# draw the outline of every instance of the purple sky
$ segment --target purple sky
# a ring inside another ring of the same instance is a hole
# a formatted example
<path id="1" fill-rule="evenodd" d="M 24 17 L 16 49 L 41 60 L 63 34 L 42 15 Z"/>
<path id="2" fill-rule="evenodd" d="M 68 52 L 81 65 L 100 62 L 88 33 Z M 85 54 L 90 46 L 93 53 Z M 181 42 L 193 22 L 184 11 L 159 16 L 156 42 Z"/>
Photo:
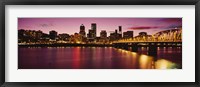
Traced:
<path id="1" fill-rule="evenodd" d="M 50 30 L 54 30 L 58 32 L 59 34 L 62 33 L 74 34 L 76 32 L 78 33 L 80 30 L 80 26 L 82 23 L 85 27 L 86 33 L 88 33 L 88 29 L 91 29 L 91 23 L 96 23 L 97 25 L 97 36 L 101 35 L 99 34 L 101 30 L 106 30 L 108 33 L 108 37 L 110 33 L 110 31 L 115 31 L 113 30 L 118 29 L 118 26 L 122 26 L 122 30 L 123 32 L 128 31 L 134 31 L 134 36 L 138 35 L 139 32 L 146 32 L 150 35 L 163 30 L 182 27 L 182 18 L 18 18 L 18 29 L 33 30 L 40 30 L 44 32 L 45 33 L 49 33 Z"/>

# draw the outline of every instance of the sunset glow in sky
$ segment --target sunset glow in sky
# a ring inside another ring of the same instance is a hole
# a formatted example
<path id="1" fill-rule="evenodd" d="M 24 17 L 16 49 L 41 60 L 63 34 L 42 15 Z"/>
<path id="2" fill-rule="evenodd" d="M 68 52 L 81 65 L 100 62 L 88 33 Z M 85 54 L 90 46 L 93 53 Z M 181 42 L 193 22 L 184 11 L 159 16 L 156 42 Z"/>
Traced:
<path id="1" fill-rule="evenodd" d="M 89 29 L 91 29 L 91 23 L 96 23 L 97 25 L 97 36 L 99 36 L 101 30 L 106 30 L 109 37 L 110 31 L 115 31 L 115 29 L 118 29 L 118 26 L 122 26 L 122 30 L 123 32 L 128 31 L 134 31 L 134 36 L 137 36 L 139 32 L 146 32 L 150 35 L 156 33 L 160 31 L 171 29 L 178 28 L 182 27 L 182 18 L 18 18 L 18 29 L 33 30 L 40 30 L 44 32 L 45 33 L 49 33 L 49 31 L 54 30 L 58 32 L 58 34 L 62 33 L 66 33 L 70 34 L 79 33 L 80 29 L 80 25 L 83 24 L 85 27 L 86 34 L 87 34 Z"/>

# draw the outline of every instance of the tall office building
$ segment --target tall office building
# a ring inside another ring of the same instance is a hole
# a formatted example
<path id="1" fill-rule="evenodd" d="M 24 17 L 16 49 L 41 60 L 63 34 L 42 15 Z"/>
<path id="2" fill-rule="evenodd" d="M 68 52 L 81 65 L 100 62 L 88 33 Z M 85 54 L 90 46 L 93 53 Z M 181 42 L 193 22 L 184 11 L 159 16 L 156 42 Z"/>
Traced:
<path id="1" fill-rule="evenodd" d="M 95 37 L 94 30 L 90 29 L 89 30 L 87 36 L 87 37 L 89 41 L 90 42 L 91 42 L 95 41 Z"/>
<path id="2" fill-rule="evenodd" d="M 92 31 L 93 29 L 94 34 L 94 38 L 96 38 L 96 33 L 97 29 L 96 31 L 97 27 L 96 23 L 92 23 L 91 26 Z"/>
<path id="3" fill-rule="evenodd" d="M 118 33 L 117 28 L 115 31 L 116 36 Z"/>
<path id="4" fill-rule="evenodd" d="M 81 23 L 80 30 L 79 34 L 83 36 L 84 38 L 86 34 L 85 31 L 85 26 L 82 24 Z"/>
<path id="5" fill-rule="evenodd" d="M 122 26 L 119 26 L 119 38 L 122 38 Z"/>
<path id="6" fill-rule="evenodd" d="M 93 30 L 89 29 L 88 32 L 87 36 L 89 39 L 93 38 Z"/>

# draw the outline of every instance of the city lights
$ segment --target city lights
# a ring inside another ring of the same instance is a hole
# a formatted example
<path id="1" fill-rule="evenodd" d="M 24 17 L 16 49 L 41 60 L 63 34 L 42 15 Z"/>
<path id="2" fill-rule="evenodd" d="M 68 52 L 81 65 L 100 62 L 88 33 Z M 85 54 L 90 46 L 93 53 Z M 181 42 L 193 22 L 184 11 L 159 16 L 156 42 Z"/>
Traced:
<path id="1" fill-rule="evenodd" d="M 111 45 L 114 43 L 121 43 L 140 42 L 181 42 L 182 40 L 182 29 L 180 28 L 172 29 L 158 32 L 152 35 L 149 35 L 145 32 L 140 32 L 138 36 L 133 36 L 133 32 L 135 31 L 127 31 L 122 33 L 122 26 L 118 26 L 119 29 L 118 30 L 116 28 L 115 32 L 110 33 L 110 36 L 107 36 L 107 31 L 105 30 L 101 30 L 100 35 L 100 37 L 97 37 L 97 25 L 96 23 L 92 23 L 91 26 L 91 30 L 90 28 L 86 38 L 85 26 L 82 23 L 80 26 L 80 31 L 79 33 L 75 33 L 72 35 L 70 35 L 66 33 L 58 34 L 55 30 L 49 31 L 49 34 L 43 33 L 40 29 L 39 31 L 31 30 L 26 30 L 22 29 L 18 30 L 18 38 L 19 36 L 18 43 L 20 45 L 28 45 L 33 44 L 31 45 L 38 44 L 60 44 L 58 43 L 67 44 L 106 44 Z M 177 45 L 181 45 L 179 44 L 178 44 Z M 159 43 L 158 45 L 160 45 Z M 175 45 L 177 44 L 173 44 Z M 119 30 L 119 33 L 118 31 Z"/>
<path id="2" fill-rule="evenodd" d="M 19 18 L 18 21 L 18 63 L 18 68 L 21 69 L 182 69 L 182 18 Z"/>

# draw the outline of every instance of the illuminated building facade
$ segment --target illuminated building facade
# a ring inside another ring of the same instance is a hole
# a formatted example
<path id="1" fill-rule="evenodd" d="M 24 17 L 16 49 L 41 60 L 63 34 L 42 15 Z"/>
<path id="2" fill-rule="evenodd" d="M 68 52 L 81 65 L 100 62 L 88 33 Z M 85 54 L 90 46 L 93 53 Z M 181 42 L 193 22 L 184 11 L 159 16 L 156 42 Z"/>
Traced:
<path id="1" fill-rule="evenodd" d="M 88 33 L 89 32 L 87 35 L 87 40 L 88 38 L 89 42 L 93 42 L 95 39 L 94 34 L 95 36 L 94 31 L 95 30 L 89 29 Z"/>
<path id="2" fill-rule="evenodd" d="M 91 26 L 92 31 L 93 29 L 93 35 L 94 33 L 93 37 L 94 36 L 93 38 L 96 38 L 96 35 L 97 27 L 96 23 L 92 23 Z"/>
<path id="3" fill-rule="evenodd" d="M 92 23 L 91 25 L 91 29 L 88 30 L 87 38 L 89 42 L 94 42 L 95 41 L 97 36 L 96 35 L 96 30 L 97 26 L 96 28 L 96 23 Z"/>
<path id="4" fill-rule="evenodd" d="M 64 41 L 68 41 L 70 37 L 70 35 L 65 33 L 60 34 L 58 35 L 59 39 L 60 40 Z"/>
<path id="5" fill-rule="evenodd" d="M 85 26 L 82 24 L 81 23 L 80 30 L 79 34 L 83 36 L 84 38 L 86 35 L 85 30 Z"/>
<path id="6" fill-rule="evenodd" d="M 127 32 L 123 32 L 123 38 L 128 39 L 129 38 L 133 38 L 133 31 L 125 31 Z"/>

